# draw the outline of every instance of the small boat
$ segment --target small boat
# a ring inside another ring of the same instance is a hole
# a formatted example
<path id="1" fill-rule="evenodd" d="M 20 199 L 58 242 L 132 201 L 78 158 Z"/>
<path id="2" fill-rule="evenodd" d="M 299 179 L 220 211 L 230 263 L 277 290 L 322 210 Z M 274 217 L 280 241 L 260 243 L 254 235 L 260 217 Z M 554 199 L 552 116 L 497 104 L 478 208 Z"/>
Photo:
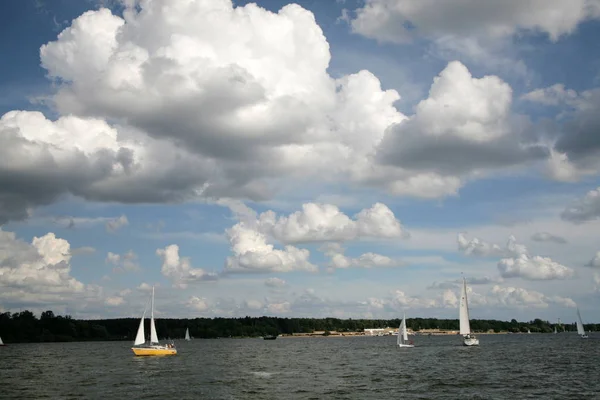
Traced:
<path id="1" fill-rule="evenodd" d="M 173 343 L 165 345 L 160 345 L 158 338 L 153 314 L 154 310 L 154 288 L 153 286 L 152 291 L 151 315 L 150 324 L 151 335 L 150 336 L 150 341 L 147 345 L 146 342 L 144 328 L 144 324 L 146 309 L 143 313 L 132 350 L 136 356 L 153 356 L 176 355 L 177 351 Z"/>
<path id="2" fill-rule="evenodd" d="M 397 343 L 398 347 L 405 348 L 410 348 L 414 347 L 411 340 L 410 342 L 408 339 L 406 324 L 405 315 L 403 315 L 403 319 L 399 327 L 397 339 Z"/>
<path id="3" fill-rule="evenodd" d="M 185 339 L 186 341 L 190 341 L 191 340 L 189 332 L 189 328 L 186 328 Z"/>
<path id="4" fill-rule="evenodd" d="M 0 346 L 6 346 L 6 344 L 4 344 L 1 337 L 0 338 Z"/>
<path id="5" fill-rule="evenodd" d="M 275 340 L 277 339 L 277 335 L 266 335 L 262 337 L 264 338 L 262 339 L 267 340 Z"/>
<path id="6" fill-rule="evenodd" d="M 554 334 L 557 334 L 557 329 L 555 325 L 554 330 Z"/>
<path id="7" fill-rule="evenodd" d="M 459 331 L 460 335 L 463 335 L 463 344 L 466 346 L 479 346 L 479 341 L 475 335 L 471 333 L 469 317 L 469 313 L 468 304 L 466 282 L 465 278 L 463 276 L 463 283 L 460 301 L 459 310 Z"/>
<path id="8" fill-rule="evenodd" d="M 577 331 L 581 338 L 583 339 L 587 339 L 589 337 L 588 336 L 585 332 L 582 320 L 579 309 L 577 307 L 577 318 L 578 316 L 577 323 Z"/>

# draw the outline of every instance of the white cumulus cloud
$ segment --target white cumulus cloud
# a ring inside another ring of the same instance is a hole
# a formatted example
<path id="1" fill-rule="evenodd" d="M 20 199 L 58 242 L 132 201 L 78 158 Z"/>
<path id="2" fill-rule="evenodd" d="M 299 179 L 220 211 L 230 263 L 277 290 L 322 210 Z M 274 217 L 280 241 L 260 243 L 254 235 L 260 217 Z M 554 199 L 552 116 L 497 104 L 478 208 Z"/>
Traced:
<path id="1" fill-rule="evenodd" d="M 161 272 L 164 276 L 172 280 L 175 287 L 186 288 L 188 284 L 201 281 L 210 280 L 214 280 L 218 277 L 215 273 L 211 273 L 199 268 L 192 268 L 190 259 L 187 257 L 180 258 L 179 254 L 179 245 L 173 244 L 161 249 L 156 249 L 156 255 L 160 257 L 162 261 Z"/>

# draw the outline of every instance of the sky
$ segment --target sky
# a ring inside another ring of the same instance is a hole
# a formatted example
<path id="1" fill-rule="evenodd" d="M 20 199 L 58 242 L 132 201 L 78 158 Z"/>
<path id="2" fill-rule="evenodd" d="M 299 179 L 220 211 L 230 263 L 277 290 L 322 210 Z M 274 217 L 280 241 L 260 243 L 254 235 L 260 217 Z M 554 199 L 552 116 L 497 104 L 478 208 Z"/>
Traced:
<path id="1" fill-rule="evenodd" d="M 139 317 L 147 305 L 152 285 L 156 287 L 156 316 L 174 318 L 259 316 L 365 318 L 431 317 L 458 318 L 459 282 L 467 280 L 471 318 L 574 321 L 578 306 L 585 322 L 600 322 L 600 43 L 600 0 L 525 0 L 518 2 L 467 0 L 311 0 L 289 3 L 284 0 L 241 1 L 221 0 L 25 0 L 0 4 L 3 20 L 0 48 L 0 311 L 49 310 L 79 318 Z"/>

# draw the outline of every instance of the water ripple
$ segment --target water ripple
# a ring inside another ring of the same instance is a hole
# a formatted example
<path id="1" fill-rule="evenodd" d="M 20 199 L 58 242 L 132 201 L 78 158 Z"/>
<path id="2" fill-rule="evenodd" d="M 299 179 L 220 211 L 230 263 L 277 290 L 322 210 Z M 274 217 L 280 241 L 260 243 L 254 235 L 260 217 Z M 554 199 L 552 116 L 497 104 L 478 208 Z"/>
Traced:
<path id="1" fill-rule="evenodd" d="M 397 349 L 393 337 L 357 338 L 282 338 L 272 342 L 256 339 L 234 340 L 197 340 L 179 343 L 179 354 L 174 357 L 148 358 L 132 356 L 129 342 L 24 344 L 12 344 L 0 350 L 0 399 L 41 399 L 117 398 L 204 399 L 380 399 L 385 397 L 419 399 L 531 399 L 595 398 L 600 391 L 599 375 L 600 341 L 579 339 L 576 335 L 560 334 L 556 335 L 482 335 L 480 348 L 462 348 L 459 337 L 415 337 L 416 347 L 412 349 Z"/>

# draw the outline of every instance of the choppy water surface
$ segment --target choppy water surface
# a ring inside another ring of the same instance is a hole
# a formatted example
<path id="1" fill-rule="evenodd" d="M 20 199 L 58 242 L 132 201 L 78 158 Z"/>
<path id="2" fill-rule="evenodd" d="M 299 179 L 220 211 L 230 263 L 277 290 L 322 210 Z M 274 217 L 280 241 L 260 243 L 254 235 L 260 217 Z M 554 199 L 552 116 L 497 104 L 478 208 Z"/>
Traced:
<path id="1" fill-rule="evenodd" d="M 600 336 L 583 341 L 573 334 L 532 334 L 528 335 L 481 335 L 479 348 L 462 347 L 459 336 L 443 337 L 413 336 L 417 348 L 403 349 L 395 348 L 395 337 L 317 338 L 280 338 L 274 341 L 255 339 L 234 339 L 177 341 L 179 355 L 172 357 L 134 357 L 128 342 L 59 343 L 43 344 L 12 344 L 0 350 L 0 398 L 19 399 L 51 398 L 56 399 L 92 398 L 111 399 L 137 398 L 190 399 L 373 399 L 393 398 L 424 399 L 527 399 L 600 398 Z"/>

